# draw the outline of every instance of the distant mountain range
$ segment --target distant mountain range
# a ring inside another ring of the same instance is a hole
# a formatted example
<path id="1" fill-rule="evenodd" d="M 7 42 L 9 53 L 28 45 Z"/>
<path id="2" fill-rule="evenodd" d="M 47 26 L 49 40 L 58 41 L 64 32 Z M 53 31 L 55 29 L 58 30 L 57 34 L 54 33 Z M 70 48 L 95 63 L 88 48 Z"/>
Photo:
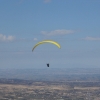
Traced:
<path id="1" fill-rule="evenodd" d="M 100 81 L 100 68 L 86 68 L 88 69 L 84 68 L 57 68 L 59 69 L 55 68 L 45 68 L 43 69 L 0 69 L 0 78 L 9 79 L 19 79 L 26 80 L 41 81 Z"/>

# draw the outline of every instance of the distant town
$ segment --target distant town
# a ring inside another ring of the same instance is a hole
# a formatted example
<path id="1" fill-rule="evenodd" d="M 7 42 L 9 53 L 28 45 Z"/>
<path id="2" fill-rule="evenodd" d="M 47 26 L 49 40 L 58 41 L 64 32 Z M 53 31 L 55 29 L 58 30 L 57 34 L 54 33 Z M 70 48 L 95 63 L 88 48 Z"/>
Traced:
<path id="1" fill-rule="evenodd" d="M 0 78 L 0 100 L 100 100 L 100 79 L 99 68 L 98 70 L 96 69 L 94 70 L 92 69 L 88 71 L 84 69 L 79 69 L 76 70 L 68 69 L 68 72 L 67 74 L 65 73 L 67 70 L 57 71 L 57 69 L 56 69 L 52 71 L 50 70 L 51 71 L 51 75 L 48 75 L 49 72 L 46 71 L 44 74 L 44 70 L 41 70 L 41 72 L 36 71 L 37 69 L 33 71 L 39 75 L 37 75 L 32 79 L 25 79 L 26 75 L 29 71 L 32 76 L 30 75 L 28 76 L 32 77 L 33 75 L 29 70 L 24 74 L 25 73 L 21 73 L 21 70 L 15 70 L 19 72 L 16 72 L 21 74 L 18 74 L 22 77 L 20 78 L 18 79 L 19 76 L 16 73 L 14 74 L 14 69 L 11 75 L 13 72 L 14 76 L 13 78 L 10 78 L 10 74 L 8 76 L 9 78 L 2 76 L 4 77 Z M 43 79 L 41 79 L 39 81 L 39 76 L 42 72 L 43 73 L 42 75 L 44 75 L 40 77 L 42 78 L 45 74 L 46 77 Z M 7 72 L 3 70 L 0 73 L 1 74 L 3 72 Z M 14 78 L 16 75 L 17 77 L 18 78 Z M 10 70 L 8 70 L 9 74 L 10 72 Z M 22 71 L 24 72 L 26 71 L 24 70 Z M 23 80 L 22 78 L 23 75 Z M 83 72 L 81 71 L 83 70 Z M 64 73 L 62 73 L 63 71 Z M 5 75 L 7 75 L 6 73 Z M 58 78 L 57 76 L 58 74 Z M 66 76 L 67 75 L 69 76 Z M 21 75 L 22 74 L 22 76 Z"/>

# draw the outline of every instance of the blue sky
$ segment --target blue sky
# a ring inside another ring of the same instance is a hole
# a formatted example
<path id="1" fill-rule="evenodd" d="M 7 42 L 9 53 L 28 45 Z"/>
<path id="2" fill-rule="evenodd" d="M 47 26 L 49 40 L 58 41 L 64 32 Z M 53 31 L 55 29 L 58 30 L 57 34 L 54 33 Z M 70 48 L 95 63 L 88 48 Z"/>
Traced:
<path id="1" fill-rule="evenodd" d="M 66 67 L 96 67 L 100 67 L 100 13 L 100 0 L 0 0 L 0 68 L 46 68 L 46 63 L 50 62 L 51 68 Z M 35 44 L 40 41 L 44 40 L 47 39 L 58 41 L 61 46 L 61 49 L 59 49 L 55 46 L 51 44 L 45 44 L 38 46 L 32 53 L 32 49 Z"/>

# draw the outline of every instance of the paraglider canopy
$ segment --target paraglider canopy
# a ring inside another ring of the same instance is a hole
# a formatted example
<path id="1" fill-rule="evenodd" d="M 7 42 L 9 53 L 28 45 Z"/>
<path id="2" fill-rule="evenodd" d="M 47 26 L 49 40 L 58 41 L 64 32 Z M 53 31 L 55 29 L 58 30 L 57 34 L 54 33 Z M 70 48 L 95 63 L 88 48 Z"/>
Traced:
<path id="1" fill-rule="evenodd" d="M 33 52 L 34 50 L 38 45 L 46 43 L 51 43 L 55 45 L 59 48 L 61 48 L 59 43 L 56 42 L 52 40 L 43 40 L 45 41 L 38 42 L 32 49 Z"/>

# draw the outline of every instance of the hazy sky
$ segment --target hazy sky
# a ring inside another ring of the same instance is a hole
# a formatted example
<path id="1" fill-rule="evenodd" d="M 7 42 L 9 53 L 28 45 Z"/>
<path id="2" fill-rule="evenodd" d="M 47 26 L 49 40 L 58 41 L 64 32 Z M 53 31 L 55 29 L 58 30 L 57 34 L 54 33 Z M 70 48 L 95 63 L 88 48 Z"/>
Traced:
<path id="1" fill-rule="evenodd" d="M 47 68 L 46 63 L 50 62 L 50 68 L 65 67 L 100 67 L 100 0 L 0 0 L 0 68 Z M 55 45 L 49 44 L 45 44 L 38 46 L 32 53 L 32 49 L 35 44 L 40 41 L 47 39 L 58 41 L 61 46 L 61 49 L 58 49 Z"/>

